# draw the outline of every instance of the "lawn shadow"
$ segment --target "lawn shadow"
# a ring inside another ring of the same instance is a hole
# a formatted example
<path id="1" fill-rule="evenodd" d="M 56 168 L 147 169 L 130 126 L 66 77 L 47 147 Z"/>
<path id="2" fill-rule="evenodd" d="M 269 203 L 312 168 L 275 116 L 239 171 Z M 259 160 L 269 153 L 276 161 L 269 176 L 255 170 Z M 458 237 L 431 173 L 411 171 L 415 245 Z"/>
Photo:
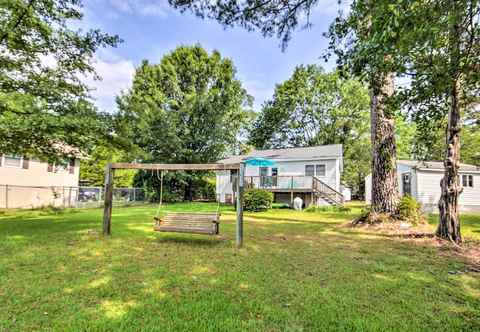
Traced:
<path id="1" fill-rule="evenodd" d="M 337 223 L 337 220 L 344 222 L 349 219 L 353 219 L 358 216 L 355 214 L 328 213 L 311 213 L 299 214 L 293 217 L 291 216 L 285 217 L 281 216 L 277 216 L 279 217 L 262 214 L 263 213 L 257 214 L 245 214 L 245 217 L 255 219 L 277 221 L 283 221 L 299 223 L 311 223 L 313 224 L 328 223 L 332 224 Z"/>
<path id="2" fill-rule="evenodd" d="M 155 239 L 155 242 L 161 244 L 177 244 L 189 246 L 208 247 L 214 247 L 224 245 L 230 242 L 231 240 L 223 236 L 193 237 L 192 235 L 172 234 L 162 234 L 162 236 Z"/>

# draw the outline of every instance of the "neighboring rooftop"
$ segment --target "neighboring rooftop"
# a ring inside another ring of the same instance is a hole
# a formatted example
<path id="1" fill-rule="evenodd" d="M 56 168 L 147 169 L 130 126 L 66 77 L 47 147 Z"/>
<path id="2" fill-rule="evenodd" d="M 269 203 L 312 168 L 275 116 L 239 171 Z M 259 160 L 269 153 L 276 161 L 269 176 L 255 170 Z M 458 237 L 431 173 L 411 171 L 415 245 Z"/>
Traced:
<path id="1" fill-rule="evenodd" d="M 442 170 L 444 169 L 444 165 L 443 162 L 439 161 L 427 161 L 405 160 L 398 160 L 397 163 L 400 164 L 419 169 L 423 169 Z M 460 171 L 480 171 L 480 167 L 474 165 L 466 164 L 460 164 Z"/>
<path id="2" fill-rule="evenodd" d="M 225 159 L 217 161 L 220 163 L 238 163 L 247 158 L 258 157 L 269 159 L 277 159 L 305 160 L 325 158 L 335 158 L 343 156 L 342 148 L 342 144 L 335 144 L 331 145 L 327 145 L 307 147 L 261 150 L 255 150 L 247 154 L 241 155 L 231 156 Z"/>

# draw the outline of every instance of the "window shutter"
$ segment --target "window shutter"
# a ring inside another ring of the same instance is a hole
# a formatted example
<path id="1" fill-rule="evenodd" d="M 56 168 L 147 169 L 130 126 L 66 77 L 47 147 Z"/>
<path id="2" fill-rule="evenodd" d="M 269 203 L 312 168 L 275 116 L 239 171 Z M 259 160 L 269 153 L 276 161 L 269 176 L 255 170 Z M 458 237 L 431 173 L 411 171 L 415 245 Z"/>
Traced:
<path id="1" fill-rule="evenodd" d="M 25 157 L 23 158 L 22 167 L 24 169 L 28 169 L 29 167 L 29 159 Z"/>
<path id="2" fill-rule="evenodd" d="M 53 164 L 52 163 L 48 163 L 47 172 L 53 172 Z"/>
<path id="3" fill-rule="evenodd" d="M 69 164 L 69 174 L 74 174 L 75 166 L 75 158 L 71 158 Z"/>

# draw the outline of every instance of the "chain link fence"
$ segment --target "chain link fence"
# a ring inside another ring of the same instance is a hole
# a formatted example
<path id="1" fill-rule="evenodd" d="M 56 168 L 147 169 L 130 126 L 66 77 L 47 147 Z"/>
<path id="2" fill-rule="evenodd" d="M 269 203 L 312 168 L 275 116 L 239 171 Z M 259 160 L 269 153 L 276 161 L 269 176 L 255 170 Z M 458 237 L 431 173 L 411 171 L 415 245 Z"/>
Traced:
<path id="1" fill-rule="evenodd" d="M 103 205 L 104 193 L 103 187 L 90 187 L 40 186 L 27 186 L 5 185 L 0 185 L 0 208 L 6 209 L 21 208 L 38 208 L 47 206 L 51 206 L 63 208 L 78 208 L 99 207 Z M 147 200 L 144 188 L 114 188 L 113 195 L 114 205 L 125 205 L 137 203 L 145 203 Z"/>

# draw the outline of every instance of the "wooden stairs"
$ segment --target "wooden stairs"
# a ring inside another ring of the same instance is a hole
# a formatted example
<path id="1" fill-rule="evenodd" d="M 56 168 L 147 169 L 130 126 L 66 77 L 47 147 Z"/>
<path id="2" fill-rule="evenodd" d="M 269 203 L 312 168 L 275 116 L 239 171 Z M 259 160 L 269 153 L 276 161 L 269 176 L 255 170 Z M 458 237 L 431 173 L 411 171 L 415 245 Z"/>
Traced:
<path id="1" fill-rule="evenodd" d="M 344 204 L 344 198 L 342 194 L 318 178 L 314 176 L 313 178 L 312 187 L 314 195 L 315 200 L 318 200 L 318 197 L 322 199 L 330 205 L 335 206 L 339 206 Z"/>

